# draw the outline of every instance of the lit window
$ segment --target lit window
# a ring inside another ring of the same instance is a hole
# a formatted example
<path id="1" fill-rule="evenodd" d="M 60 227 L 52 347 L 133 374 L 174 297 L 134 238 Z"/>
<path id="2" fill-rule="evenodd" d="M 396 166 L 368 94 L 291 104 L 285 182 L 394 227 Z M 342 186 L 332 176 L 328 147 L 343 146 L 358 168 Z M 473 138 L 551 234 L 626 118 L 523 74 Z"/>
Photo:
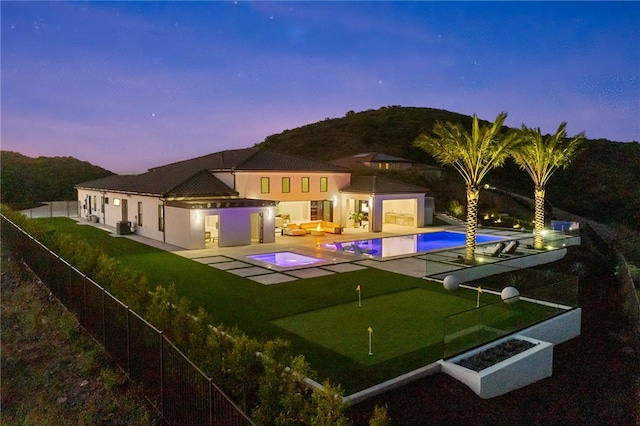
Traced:
<path id="1" fill-rule="evenodd" d="M 327 192 L 328 190 L 328 178 L 326 177 L 321 177 L 320 180 L 320 192 Z"/>
<path id="2" fill-rule="evenodd" d="M 265 194 L 270 192 L 270 178 L 268 177 L 262 177 L 261 180 L 261 193 Z"/>
<path id="3" fill-rule="evenodd" d="M 301 182 L 302 188 L 302 192 L 304 193 L 309 192 L 309 177 L 303 177 Z"/>
<path id="4" fill-rule="evenodd" d="M 158 205 L 158 230 L 160 231 L 164 231 L 164 225 L 165 227 L 164 218 L 164 206 L 162 205 Z"/>
<path id="5" fill-rule="evenodd" d="M 113 202 L 113 205 L 118 206 L 120 205 L 120 199 L 116 198 L 115 198 Z"/>
<path id="6" fill-rule="evenodd" d="M 288 177 L 283 177 L 282 180 L 282 192 L 285 193 L 290 193 L 290 178 Z"/>
<path id="7" fill-rule="evenodd" d="M 142 202 L 138 202 L 138 211 L 137 224 L 138 226 L 142 226 L 143 207 L 143 203 Z"/>

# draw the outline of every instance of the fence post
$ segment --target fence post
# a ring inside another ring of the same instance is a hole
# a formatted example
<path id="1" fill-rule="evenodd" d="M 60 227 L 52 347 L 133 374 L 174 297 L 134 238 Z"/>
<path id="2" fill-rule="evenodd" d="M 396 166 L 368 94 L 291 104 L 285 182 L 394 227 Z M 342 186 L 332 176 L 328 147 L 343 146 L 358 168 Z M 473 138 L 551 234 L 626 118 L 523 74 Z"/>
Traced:
<path id="1" fill-rule="evenodd" d="M 131 377 L 131 345 L 130 332 L 131 334 L 130 325 L 130 310 L 127 306 L 126 315 L 126 329 L 127 351 L 127 376 Z"/>
<path id="2" fill-rule="evenodd" d="M 213 426 L 213 403 L 214 405 L 213 396 L 213 391 L 212 380 L 210 377 L 206 377 L 208 378 L 208 388 L 209 410 L 209 419 L 208 424 L 209 426 Z"/>
<path id="3" fill-rule="evenodd" d="M 102 344 L 105 348 L 106 346 L 106 308 L 105 304 L 106 304 L 105 294 L 106 290 L 102 289 L 101 295 L 102 297 Z"/>
<path id="4" fill-rule="evenodd" d="M 160 408 L 163 415 L 165 417 L 164 400 L 164 343 L 164 336 L 163 331 L 159 331 L 160 337 Z"/>

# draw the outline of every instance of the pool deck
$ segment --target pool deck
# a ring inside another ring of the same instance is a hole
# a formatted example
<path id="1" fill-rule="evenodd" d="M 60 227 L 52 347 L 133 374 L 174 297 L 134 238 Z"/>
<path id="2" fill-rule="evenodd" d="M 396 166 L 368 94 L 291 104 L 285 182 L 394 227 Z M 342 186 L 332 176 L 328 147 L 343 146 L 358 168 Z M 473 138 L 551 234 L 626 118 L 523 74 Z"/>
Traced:
<path id="1" fill-rule="evenodd" d="M 533 234 L 516 230 L 489 228 L 478 228 L 478 234 L 501 236 L 506 240 L 516 239 L 521 243 L 515 254 L 492 257 L 484 254 L 495 242 L 478 245 L 476 251 L 477 264 L 473 265 L 463 265 L 458 260 L 459 256 L 464 256 L 464 248 L 446 249 L 424 253 L 408 254 L 391 258 L 380 258 L 323 248 L 322 243 L 342 242 L 441 231 L 465 232 L 465 226 L 456 223 L 449 225 L 418 228 L 394 225 L 385 225 L 385 232 L 372 233 L 359 228 L 345 228 L 342 234 L 291 236 L 277 234 L 275 243 L 262 244 L 257 242 L 247 246 L 221 248 L 209 242 L 206 248 L 197 250 L 187 250 L 134 234 L 128 235 L 116 235 L 115 229 L 102 225 L 79 220 L 79 224 L 99 227 L 109 232 L 115 237 L 124 237 L 165 250 L 206 265 L 267 285 L 371 268 L 384 270 L 414 277 L 442 281 L 446 275 L 458 275 L 462 278 L 478 278 L 472 271 L 484 270 L 484 276 L 510 269 L 533 266 L 550 262 L 562 257 L 564 246 L 579 244 L 579 237 L 568 237 L 553 248 L 541 251 L 524 248 L 533 243 Z M 323 259 L 325 263 L 284 268 L 248 258 L 247 255 L 286 251 Z"/>
<path id="2" fill-rule="evenodd" d="M 447 249 L 425 253 L 409 254 L 391 258 L 376 258 L 366 255 L 357 255 L 351 252 L 331 250 L 322 247 L 322 243 L 342 242 L 430 232 L 443 231 L 465 232 L 465 227 L 455 224 L 422 228 L 398 226 L 386 226 L 385 232 L 373 233 L 354 228 L 347 228 L 339 235 L 327 234 L 323 236 L 288 236 L 276 235 L 276 242 L 267 244 L 254 243 L 248 246 L 221 248 L 209 243 L 207 248 L 198 250 L 183 250 L 174 248 L 170 250 L 176 254 L 227 272 L 267 285 L 370 268 L 379 269 L 415 277 L 440 281 L 450 274 L 459 274 L 463 277 L 468 277 L 471 270 L 485 269 L 484 276 L 504 270 L 518 268 L 518 259 L 528 258 L 523 267 L 527 267 L 550 262 L 562 257 L 564 253 L 549 257 L 549 250 L 539 251 L 523 248 L 533 243 L 533 237 L 531 233 L 514 230 L 480 228 L 478 234 L 501 236 L 507 240 L 518 239 L 520 246 L 515 254 L 496 257 L 485 255 L 488 248 L 493 246 L 495 242 L 478 245 L 476 252 L 477 263 L 473 266 L 460 264 L 458 257 L 464 255 L 464 248 Z M 324 259 L 325 263 L 284 268 L 248 258 L 245 256 L 280 251 L 289 251 L 308 256 Z M 556 249 L 561 249 L 563 245 L 577 244 L 568 240 Z M 489 270 L 486 265 L 492 265 L 493 269 Z"/>

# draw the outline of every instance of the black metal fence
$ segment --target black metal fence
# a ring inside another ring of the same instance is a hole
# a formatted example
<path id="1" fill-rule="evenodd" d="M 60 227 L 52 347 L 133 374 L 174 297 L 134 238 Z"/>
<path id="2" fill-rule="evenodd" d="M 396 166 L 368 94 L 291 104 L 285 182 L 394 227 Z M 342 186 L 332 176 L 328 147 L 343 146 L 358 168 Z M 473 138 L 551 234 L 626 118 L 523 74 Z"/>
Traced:
<path id="1" fill-rule="evenodd" d="M 170 425 L 212 425 L 241 426 L 254 424 L 218 387 L 158 330 L 100 286 L 25 232 L 2 215 L 1 237 L 10 243 L 22 256 L 24 260 L 49 289 L 65 306 L 76 314 L 80 323 L 105 349 L 116 363 L 127 373 L 131 380 L 142 385 L 147 397 Z"/>

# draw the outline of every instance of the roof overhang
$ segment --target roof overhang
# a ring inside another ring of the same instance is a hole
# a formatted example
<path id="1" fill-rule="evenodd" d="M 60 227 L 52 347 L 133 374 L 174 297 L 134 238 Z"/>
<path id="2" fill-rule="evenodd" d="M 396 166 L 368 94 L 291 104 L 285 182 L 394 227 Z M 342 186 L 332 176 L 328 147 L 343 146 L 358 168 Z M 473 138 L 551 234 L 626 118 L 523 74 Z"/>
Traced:
<path id="1" fill-rule="evenodd" d="M 235 198 L 228 197 L 230 198 L 222 198 L 194 200 L 169 200 L 165 201 L 165 206 L 169 206 L 186 209 L 214 209 L 227 208 L 250 207 L 265 207 L 276 206 L 276 201 L 255 199 Z"/>

